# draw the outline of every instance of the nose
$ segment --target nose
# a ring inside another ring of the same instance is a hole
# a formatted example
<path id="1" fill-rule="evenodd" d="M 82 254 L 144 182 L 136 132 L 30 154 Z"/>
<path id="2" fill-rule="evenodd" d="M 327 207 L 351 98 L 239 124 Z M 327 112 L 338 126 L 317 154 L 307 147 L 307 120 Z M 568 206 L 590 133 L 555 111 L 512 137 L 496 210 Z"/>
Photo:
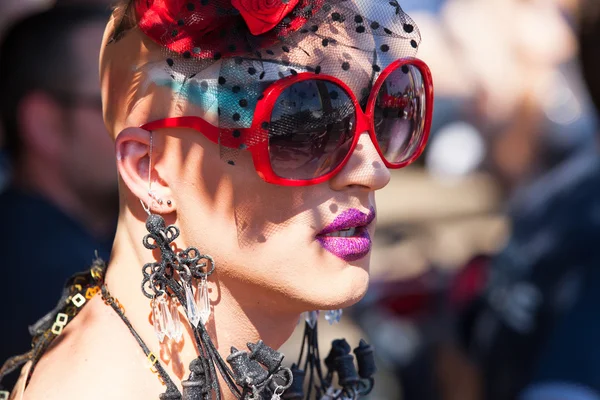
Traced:
<path id="1" fill-rule="evenodd" d="M 357 188 L 367 191 L 375 191 L 383 188 L 389 183 L 391 175 L 387 167 L 386 167 L 368 133 L 364 131 L 360 136 L 355 149 L 349 160 L 339 173 L 334 176 L 329 182 L 330 186 L 333 190 L 339 191 L 351 188 Z"/>

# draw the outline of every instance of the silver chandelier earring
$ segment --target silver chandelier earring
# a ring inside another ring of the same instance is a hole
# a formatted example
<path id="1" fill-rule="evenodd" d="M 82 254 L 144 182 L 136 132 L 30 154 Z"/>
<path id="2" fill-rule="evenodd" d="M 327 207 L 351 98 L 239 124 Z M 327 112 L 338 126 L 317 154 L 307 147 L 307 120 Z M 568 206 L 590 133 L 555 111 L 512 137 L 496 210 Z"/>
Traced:
<path id="1" fill-rule="evenodd" d="M 277 400 L 292 385 L 292 373 L 290 369 L 281 366 L 283 355 L 267 346 L 262 341 L 247 344 L 249 351 L 242 351 L 232 347 L 231 352 L 226 361 L 222 358 L 204 326 L 211 315 L 207 278 L 215 271 L 215 261 L 210 255 L 202 254 L 197 248 L 192 247 L 176 252 L 172 243 L 180 236 L 180 230 L 174 225 L 167 226 L 163 217 L 152 213 L 151 206 L 141 202 L 148 215 L 146 222 L 148 233 L 143 240 L 144 246 L 150 250 L 159 250 L 160 256 L 157 261 L 145 264 L 142 270 L 143 276 L 141 288 L 144 295 L 152 300 L 155 333 L 161 342 L 166 336 L 176 341 L 181 339 L 183 332 L 178 314 L 178 305 L 182 306 L 192 331 L 198 355 L 189 365 L 190 372 L 188 380 L 182 381 L 183 391 L 180 393 L 169 386 L 168 391 L 162 395 L 160 399 L 189 400 L 221 399 L 220 383 L 217 374 L 221 375 L 226 385 L 236 398 L 247 400 L 261 399 L 269 395 L 272 400 Z M 150 133 L 149 172 L 149 197 L 160 205 L 160 198 L 153 194 L 151 186 L 152 157 L 153 149 L 152 133 Z"/>
<path id="2" fill-rule="evenodd" d="M 143 245 L 150 250 L 159 249 L 161 256 L 160 261 L 146 264 L 143 269 L 142 291 L 146 296 L 151 298 L 153 320 L 155 332 L 160 342 L 166 337 L 177 342 L 181 340 L 183 331 L 178 311 L 178 305 L 183 304 L 188 320 L 193 327 L 197 327 L 200 321 L 205 325 L 211 313 L 207 279 L 215 271 L 215 263 L 210 255 L 201 255 L 197 249 L 192 247 L 178 253 L 172 249 L 172 242 L 179 237 L 180 233 L 179 229 L 172 225 L 167 227 L 163 218 L 159 215 L 153 214 L 151 204 L 147 205 L 140 199 L 144 209 L 148 215 L 146 226 L 149 233 L 144 237 Z M 148 178 L 148 198 L 161 206 L 164 202 L 152 188 L 152 177 L 153 133 L 150 131 Z M 183 303 L 179 301 L 177 295 L 172 289 L 177 275 L 179 276 L 178 285 L 185 299 Z M 194 279 L 199 280 L 195 291 L 198 296 L 194 295 Z M 170 199 L 167 204 L 172 204 Z"/>

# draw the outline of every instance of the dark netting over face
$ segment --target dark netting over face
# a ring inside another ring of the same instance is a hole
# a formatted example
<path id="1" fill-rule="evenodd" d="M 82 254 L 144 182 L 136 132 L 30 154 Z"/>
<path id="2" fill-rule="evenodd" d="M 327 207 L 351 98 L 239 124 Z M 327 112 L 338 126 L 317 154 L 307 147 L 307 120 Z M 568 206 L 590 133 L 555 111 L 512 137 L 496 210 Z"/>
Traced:
<path id="1" fill-rule="evenodd" d="M 289 137 L 276 137 L 284 124 L 288 124 L 286 132 L 306 128 L 304 135 L 315 140 L 314 146 L 331 147 L 348 140 L 342 125 L 352 124 L 352 94 L 364 108 L 378 75 L 394 60 L 415 56 L 420 40 L 420 34 L 415 24 L 396 1 L 382 0 L 233 0 L 234 4 L 256 6 L 255 14 L 274 6 L 281 18 L 274 28 L 259 35 L 253 35 L 248 27 L 247 8 L 241 14 L 229 0 L 140 0 L 135 3 L 140 30 L 164 48 L 164 61 L 144 66 L 150 83 L 170 88 L 182 115 L 198 115 L 220 129 L 221 154 L 229 163 L 234 163 L 238 151 L 268 140 L 274 147 L 286 142 L 292 147 L 279 146 L 280 152 L 275 152 L 272 157 L 288 158 L 288 168 L 303 168 L 302 157 L 306 158 L 306 140 L 294 138 L 303 143 L 294 147 Z M 338 93 L 339 98 L 327 100 L 336 104 L 325 104 L 318 88 L 303 90 L 300 85 L 284 91 L 277 100 L 277 112 L 288 106 L 288 114 L 296 117 L 261 121 L 255 133 L 241 135 L 238 129 L 251 128 L 257 105 L 267 87 L 273 82 L 303 72 L 334 76 L 346 84 L 353 93 L 348 94 L 335 88 L 325 89 Z M 335 131 L 327 143 L 319 142 L 319 127 L 310 130 L 311 118 L 325 112 L 332 124 L 329 128 Z M 325 163 L 341 162 L 334 152 Z"/>

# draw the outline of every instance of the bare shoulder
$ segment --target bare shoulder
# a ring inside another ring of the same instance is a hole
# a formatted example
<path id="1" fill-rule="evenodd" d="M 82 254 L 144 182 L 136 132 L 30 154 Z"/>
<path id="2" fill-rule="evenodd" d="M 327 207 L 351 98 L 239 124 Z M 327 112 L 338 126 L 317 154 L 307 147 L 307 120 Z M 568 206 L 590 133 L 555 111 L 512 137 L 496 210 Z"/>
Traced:
<path id="1" fill-rule="evenodd" d="M 100 297 L 96 296 L 62 332 L 38 363 L 24 392 L 23 400 L 72 400 L 85 398 L 89 400 L 111 399 L 118 400 L 152 399 L 157 398 L 162 389 L 157 380 L 144 366 L 145 354 L 137 347 L 132 345 L 131 335 L 121 321 L 114 321 L 114 315 L 103 305 Z"/>

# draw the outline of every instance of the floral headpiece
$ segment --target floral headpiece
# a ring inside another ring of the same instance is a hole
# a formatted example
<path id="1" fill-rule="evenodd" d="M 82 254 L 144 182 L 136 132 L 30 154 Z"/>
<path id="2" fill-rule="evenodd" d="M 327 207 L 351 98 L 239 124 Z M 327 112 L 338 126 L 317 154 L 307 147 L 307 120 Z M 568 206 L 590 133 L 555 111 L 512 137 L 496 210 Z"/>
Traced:
<path id="1" fill-rule="evenodd" d="M 322 7 L 324 1 L 298 0 L 233 0 L 229 1 L 215 0 L 160 0 L 148 1 L 136 1 L 136 12 L 141 30 L 154 41 L 177 53 L 196 58 L 211 58 L 218 59 L 223 56 L 229 56 L 254 50 L 257 41 L 255 37 L 260 35 L 260 42 L 275 42 L 278 37 L 284 37 L 297 30 Z"/>

